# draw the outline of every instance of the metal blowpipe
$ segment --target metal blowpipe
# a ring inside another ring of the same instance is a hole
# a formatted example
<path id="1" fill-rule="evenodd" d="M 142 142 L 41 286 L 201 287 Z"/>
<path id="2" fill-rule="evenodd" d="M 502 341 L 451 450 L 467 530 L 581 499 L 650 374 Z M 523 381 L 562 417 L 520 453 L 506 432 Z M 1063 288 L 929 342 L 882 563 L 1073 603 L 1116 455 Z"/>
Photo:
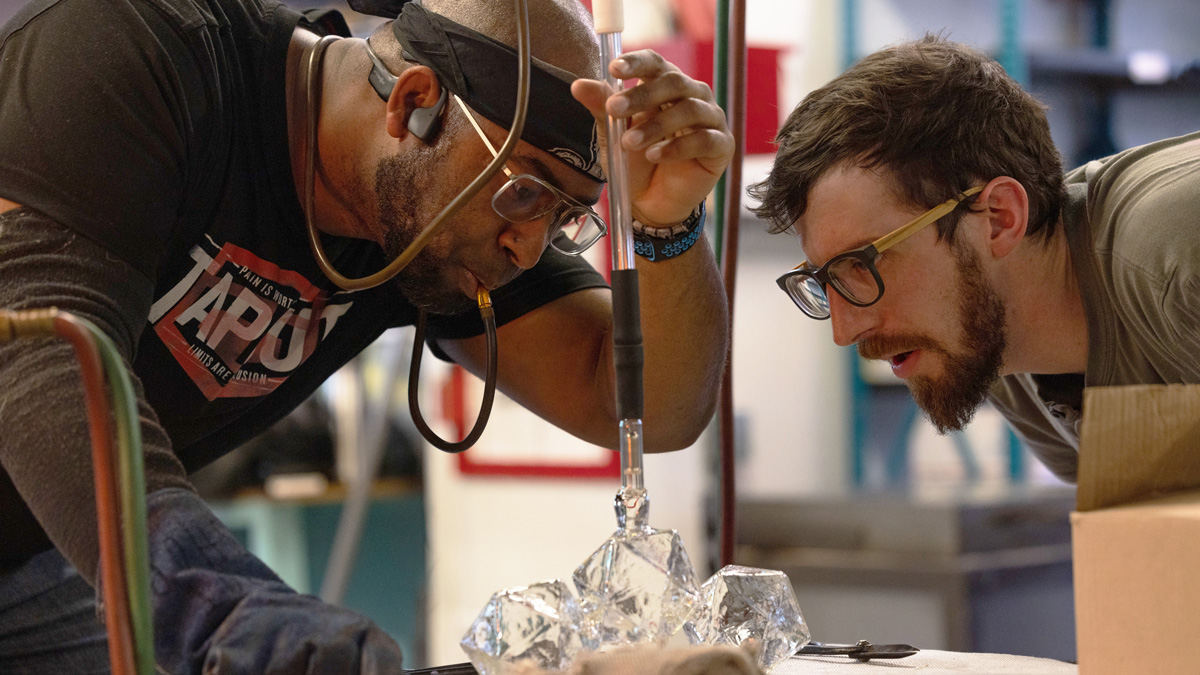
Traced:
<path id="1" fill-rule="evenodd" d="M 618 416 L 622 483 L 615 500 L 618 525 L 626 530 L 640 530 L 648 527 L 648 500 L 643 479 L 643 355 L 637 271 L 635 266 L 627 158 L 619 140 L 627 129 L 625 119 L 607 116 L 606 145 L 608 164 L 608 198 L 612 244 L 612 283 L 614 322 L 613 349 L 616 383 L 616 408 Z M 624 29 L 622 0 L 594 0 L 593 5 L 594 20 L 609 95 L 620 90 L 622 83 L 608 71 L 609 64 L 621 55 L 621 33 Z"/>

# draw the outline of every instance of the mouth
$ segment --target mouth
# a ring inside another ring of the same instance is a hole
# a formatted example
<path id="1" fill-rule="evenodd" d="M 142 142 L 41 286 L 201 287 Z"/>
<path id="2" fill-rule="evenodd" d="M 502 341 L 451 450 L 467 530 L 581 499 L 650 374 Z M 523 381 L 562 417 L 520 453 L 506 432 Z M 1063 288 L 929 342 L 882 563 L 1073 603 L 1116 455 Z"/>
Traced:
<path id="1" fill-rule="evenodd" d="M 894 375 L 901 379 L 906 379 L 914 373 L 920 360 L 921 350 L 913 350 L 911 351 L 903 352 L 892 355 L 888 360 Z"/>
<path id="2" fill-rule="evenodd" d="M 460 280 L 459 287 L 461 292 L 466 296 L 474 299 L 477 295 L 478 289 L 482 287 L 486 288 L 486 285 L 469 269 L 463 268 L 463 273 Z"/>
<path id="3" fill-rule="evenodd" d="M 463 268 L 463 274 L 460 283 L 460 288 L 464 294 L 471 298 L 476 298 L 479 289 L 484 288 L 490 293 L 512 281 L 515 276 L 503 275 L 500 277 L 492 277 L 491 280 L 485 280 L 477 274 L 469 269 Z"/>
<path id="4" fill-rule="evenodd" d="M 870 336 L 858 343 L 858 354 L 865 359 L 887 362 L 895 376 L 901 379 L 910 379 L 923 367 L 922 363 L 927 355 L 944 351 L 937 342 L 925 336 L 913 334 L 885 336 Z"/>

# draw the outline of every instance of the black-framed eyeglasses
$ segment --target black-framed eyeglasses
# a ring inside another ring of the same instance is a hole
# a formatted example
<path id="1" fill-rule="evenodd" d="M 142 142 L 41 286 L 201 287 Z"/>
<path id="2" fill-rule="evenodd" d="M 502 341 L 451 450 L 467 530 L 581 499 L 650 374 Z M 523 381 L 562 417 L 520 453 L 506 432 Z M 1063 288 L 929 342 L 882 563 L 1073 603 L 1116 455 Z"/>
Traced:
<path id="1" fill-rule="evenodd" d="M 542 179 L 528 174 L 515 174 L 505 165 L 504 170 L 509 179 L 492 197 L 492 206 L 496 213 L 509 222 L 520 223 L 538 219 L 549 213 L 554 213 L 550 226 L 552 247 L 566 255 L 580 255 L 608 232 L 606 225 L 595 211 Z M 453 97 L 494 157 L 499 154 L 476 120 L 473 113 L 457 95 Z"/>
<path id="2" fill-rule="evenodd" d="M 848 303 L 865 308 L 879 301 L 884 291 L 884 285 L 875 264 L 880 254 L 951 212 L 965 199 L 982 191 L 984 186 L 975 186 L 938 205 L 906 224 L 866 246 L 836 255 L 818 269 L 813 269 L 806 260 L 777 279 L 777 284 L 808 317 L 821 320 L 830 318 L 830 302 L 825 288 L 832 286 Z"/>

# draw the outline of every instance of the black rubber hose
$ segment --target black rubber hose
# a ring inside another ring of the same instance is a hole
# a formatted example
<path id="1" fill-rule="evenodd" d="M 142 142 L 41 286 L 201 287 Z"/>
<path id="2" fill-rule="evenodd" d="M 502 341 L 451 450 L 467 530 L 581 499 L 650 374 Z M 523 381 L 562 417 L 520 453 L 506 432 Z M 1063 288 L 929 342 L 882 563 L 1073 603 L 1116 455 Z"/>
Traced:
<path id="1" fill-rule="evenodd" d="M 643 339 L 641 331 L 638 278 L 636 269 L 612 270 L 611 275 L 613 318 L 613 355 L 616 380 L 616 411 L 618 420 L 642 419 L 644 410 L 643 385 L 643 368 L 644 362 Z"/>
<path id="2" fill-rule="evenodd" d="M 434 446 L 446 452 L 457 453 L 467 450 L 476 443 L 486 426 L 493 406 L 497 373 L 497 339 L 494 309 L 490 305 L 480 308 L 481 317 L 484 323 L 487 349 L 485 388 L 479 412 L 473 427 L 466 437 L 457 442 L 450 442 L 438 436 L 425 422 L 419 408 L 419 373 L 424 348 L 425 312 L 420 313 L 417 321 L 409 376 L 408 391 L 409 409 L 414 423 L 421 435 Z"/>

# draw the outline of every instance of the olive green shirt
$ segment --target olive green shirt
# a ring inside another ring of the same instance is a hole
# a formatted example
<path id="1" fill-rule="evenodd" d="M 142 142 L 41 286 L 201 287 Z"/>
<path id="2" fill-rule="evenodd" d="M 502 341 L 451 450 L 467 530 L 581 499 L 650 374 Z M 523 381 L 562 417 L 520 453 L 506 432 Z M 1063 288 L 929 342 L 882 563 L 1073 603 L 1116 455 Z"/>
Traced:
<path id="1" fill-rule="evenodd" d="M 1083 387 L 1141 384 L 1200 383 L 1200 136 L 1199 132 L 1134 148 L 1075 169 L 1066 175 L 1068 194 L 1061 218 L 1083 301 L 1088 331 L 1088 360 L 1085 374 L 1052 376 L 1028 374 L 1005 376 L 993 387 L 990 399 L 1033 451 L 1060 479 L 1076 481 Z M 1056 340 L 1051 332 L 1044 339 Z"/>

